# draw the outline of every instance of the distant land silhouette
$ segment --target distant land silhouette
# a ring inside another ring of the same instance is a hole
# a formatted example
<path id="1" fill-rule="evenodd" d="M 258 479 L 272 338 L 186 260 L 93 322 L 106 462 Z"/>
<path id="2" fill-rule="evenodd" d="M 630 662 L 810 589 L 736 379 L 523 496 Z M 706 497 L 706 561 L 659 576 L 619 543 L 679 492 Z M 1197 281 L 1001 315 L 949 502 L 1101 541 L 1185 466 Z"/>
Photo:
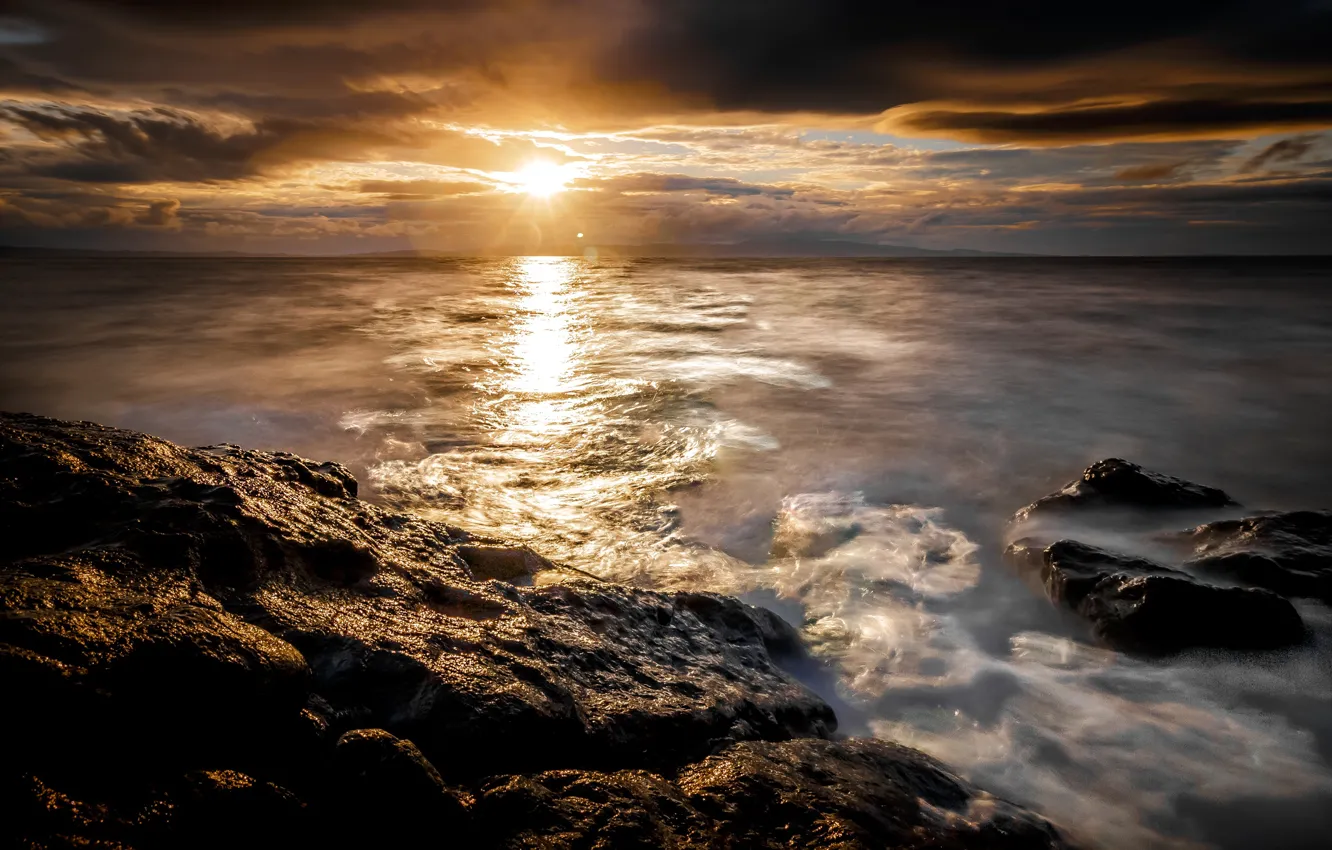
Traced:
<path id="1" fill-rule="evenodd" d="M 845 240 L 792 240 L 772 239 L 746 241 L 735 243 L 654 243 L 634 245 L 600 245 L 588 242 L 572 242 L 551 246 L 522 247 L 517 245 L 501 246 L 474 252 L 458 252 L 429 249 L 414 249 L 334 255 L 227 251 L 207 252 L 132 251 L 14 246 L 0 246 L 0 257 L 111 257 L 126 256 L 149 257 L 268 257 L 345 256 L 379 258 L 421 258 L 459 256 L 520 256 L 527 255 L 580 256 L 590 248 L 605 258 L 627 257 L 648 258 L 801 258 L 835 257 L 844 258 L 898 257 L 911 258 L 938 257 L 960 257 L 1043 256 L 1039 255 L 979 251 L 967 249 L 937 250 L 899 245 L 868 243 Z"/>

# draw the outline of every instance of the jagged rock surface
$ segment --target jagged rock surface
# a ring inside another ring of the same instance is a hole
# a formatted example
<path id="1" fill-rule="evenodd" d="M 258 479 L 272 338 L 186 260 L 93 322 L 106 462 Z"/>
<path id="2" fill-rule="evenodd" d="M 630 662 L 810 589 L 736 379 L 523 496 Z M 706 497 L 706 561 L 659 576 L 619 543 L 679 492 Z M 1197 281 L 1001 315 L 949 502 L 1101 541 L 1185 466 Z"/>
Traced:
<path id="1" fill-rule="evenodd" d="M 1265 590 L 1214 586 L 1199 581 L 1188 574 L 1144 559 L 1119 555 L 1072 540 L 1061 540 L 1043 548 L 1030 540 L 1019 540 L 1006 549 L 1006 559 L 1020 570 L 1038 579 L 1052 602 L 1066 606 L 1088 620 L 1097 639 L 1114 648 L 1148 654 L 1166 654 L 1198 646 L 1242 650 L 1274 649 L 1304 641 L 1305 629 L 1298 613 L 1287 600 Z"/>
<path id="2" fill-rule="evenodd" d="M 1063 839 L 1047 824 L 1008 803 L 978 792 L 921 753 L 883 741 L 863 740 L 837 742 L 806 739 L 779 743 L 744 742 L 683 770 L 673 782 L 637 770 L 608 774 L 556 771 L 494 783 L 478 800 L 478 816 L 507 847 L 537 850 L 554 844 L 599 850 L 674 848 L 989 848 L 1060 847 Z M 538 819 L 523 816 L 539 810 Z"/>
<path id="3" fill-rule="evenodd" d="M 1296 511 L 1265 514 L 1234 520 L 1223 520 L 1202 525 L 1181 536 L 1193 556 L 1185 565 L 1202 574 L 1229 578 L 1247 585 L 1264 588 L 1288 597 L 1309 597 L 1332 603 L 1332 511 Z"/>
<path id="4" fill-rule="evenodd" d="M 920 846 L 1059 847 L 1060 838 L 1041 820 L 986 798 L 918 754 L 881 744 L 825 741 L 836 725 L 831 708 L 776 667 L 772 653 L 798 650 L 798 636 L 776 616 L 723 596 L 661 593 L 611 585 L 444 525 L 381 510 L 357 500 L 355 480 L 341 466 L 227 446 L 190 450 L 134 432 L 5 413 L 0 416 L 0 674 L 7 685 L 0 720 L 11 734 L 0 776 L 0 792 L 11 805 L 0 839 L 40 847 L 232 847 L 261 839 L 260 844 L 364 846 L 365 836 L 392 836 L 407 823 L 430 824 L 445 846 L 588 846 L 614 818 L 637 818 L 623 833 L 646 846 L 879 846 L 909 833 Z M 584 804 L 560 789 L 494 817 L 498 787 L 548 787 L 552 771 L 608 790 Z M 538 824 L 567 815 L 580 805 L 585 826 L 547 835 Z M 745 833 L 747 818 L 772 830 Z"/>
<path id="5" fill-rule="evenodd" d="M 1224 491 L 1147 470 L 1138 465 L 1119 458 L 1110 458 L 1093 463 L 1077 478 L 1060 489 L 1020 509 L 1014 516 L 1014 522 L 1023 523 L 1046 518 L 1056 518 L 1092 508 L 1172 511 L 1212 509 L 1239 506 Z"/>

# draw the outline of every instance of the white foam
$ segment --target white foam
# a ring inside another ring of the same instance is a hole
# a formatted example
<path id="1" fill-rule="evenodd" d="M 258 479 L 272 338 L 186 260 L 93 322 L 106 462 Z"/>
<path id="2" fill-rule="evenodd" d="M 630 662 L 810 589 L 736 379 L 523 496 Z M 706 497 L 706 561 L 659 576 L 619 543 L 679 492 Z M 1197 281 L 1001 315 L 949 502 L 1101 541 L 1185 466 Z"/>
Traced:
<path id="1" fill-rule="evenodd" d="M 1051 634 L 1029 631 L 1012 636 L 1007 653 L 987 653 L 977 645 L 966 615 L 966 595 L 976 592 L 981 573 L 975 544 L 947 523 L 941 510 L 907 505 L 869 506 L 858 493 L 799 494 L 784 500 L 774 531 L 779 557 L 767 572 L 772 589 L 805 608 L 804 634 L 818 654 L 834 660 L 841 674 L 840 696 L 867 715 L 874 734 L 920 748 L 996 792 L 1036 806 L 1076 834 L 1113 847 L 1185 847 L 1197 826 L 1176 810 L 1186 794 L 1209 801 L 1269 795 L 1290 798 L 1332 793 L 1332 777 L 1318 758 L 1312 734 L 1244 701 L 1245 693 L 1261 693 L 1275 699 L 1332 698 L 1332 679 L 1311 650 L 1270 657 L 1264 666 L 1229 656 L 1184 656 L 1166 664 L 1147 663 Z"/>

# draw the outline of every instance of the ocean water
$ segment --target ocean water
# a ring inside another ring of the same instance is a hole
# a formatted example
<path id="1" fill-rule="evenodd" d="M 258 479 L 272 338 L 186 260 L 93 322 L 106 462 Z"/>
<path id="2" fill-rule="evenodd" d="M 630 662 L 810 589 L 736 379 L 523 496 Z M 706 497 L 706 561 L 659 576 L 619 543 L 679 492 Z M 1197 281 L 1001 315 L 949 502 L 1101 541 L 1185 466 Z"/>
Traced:
<path id="1" fill-rule="evenodd" d="M 1301 260 L 1107 260 L 635 261 L 594 263 L 561 257 L 506 260 L 0 260 L 0 407 L 141 429 L 186 444 L 229 442 L 343 461 L 358 474 L 368 498 L 530 544 L 545 554 L 606 577 L 651 587 L 723 590 L 771 607 L 802 628 L 815 656 L 796 671 L 836 706 L 845 732 L 888 737 L 926 750 L 992 791 L 1039 809 L 1093 847 L 1318 847 L 1332 828 L 1332 611 L 1299 603 L 1316 636 L 1311 647 L 1252 656 L 1194 653 L 1163 662 L 1138 661 L 1090 645 L 1084 626 L 1035 594 L 999 560 L 1013 511 L 1108 455 L 1223 488 L 1251 508 L 1332 508 L 1332 263 Z"/>

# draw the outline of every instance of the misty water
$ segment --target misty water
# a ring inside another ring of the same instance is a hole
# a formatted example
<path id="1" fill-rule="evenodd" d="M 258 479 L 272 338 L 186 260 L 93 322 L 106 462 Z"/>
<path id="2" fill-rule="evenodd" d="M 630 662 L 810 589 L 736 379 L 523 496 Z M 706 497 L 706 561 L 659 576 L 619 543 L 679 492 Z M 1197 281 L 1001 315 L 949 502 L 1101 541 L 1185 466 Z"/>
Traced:
<path id="1" fill-rule="evenodd" d="M 1315 637 L 1305 648 L 1252 655 L 1193 653 L 1158 662 L 1135 659 L 1093 646 L 1084 626 L 1037 595 L 999 560 L 1014 510 L 1074 478 L 1089 462 L 1114 455 L 1225 490 L 1251 508 L 1332 508 L 1332 264 L 1294 260 L 624 261 L 531 258 L 507 260 L 0 260 L 0 407 L 135 428 L 190 445 L 228 442 L 343 461 L 358 474 L 367 497 L 477 531 L 524 541 L 548 556 L 606 577 L 655 588 L 698 588 L 740 594 L 800 625 L 815 657 L 794 670 L 837 708 L 843 732 L 887 737 L 928 751 L 989 790 L 1034 807 L 1089 843 L 1113 847 L 1319 845 L 1332 827 L 1332 612 L 1313 602 L 1296 603 Z"/>

